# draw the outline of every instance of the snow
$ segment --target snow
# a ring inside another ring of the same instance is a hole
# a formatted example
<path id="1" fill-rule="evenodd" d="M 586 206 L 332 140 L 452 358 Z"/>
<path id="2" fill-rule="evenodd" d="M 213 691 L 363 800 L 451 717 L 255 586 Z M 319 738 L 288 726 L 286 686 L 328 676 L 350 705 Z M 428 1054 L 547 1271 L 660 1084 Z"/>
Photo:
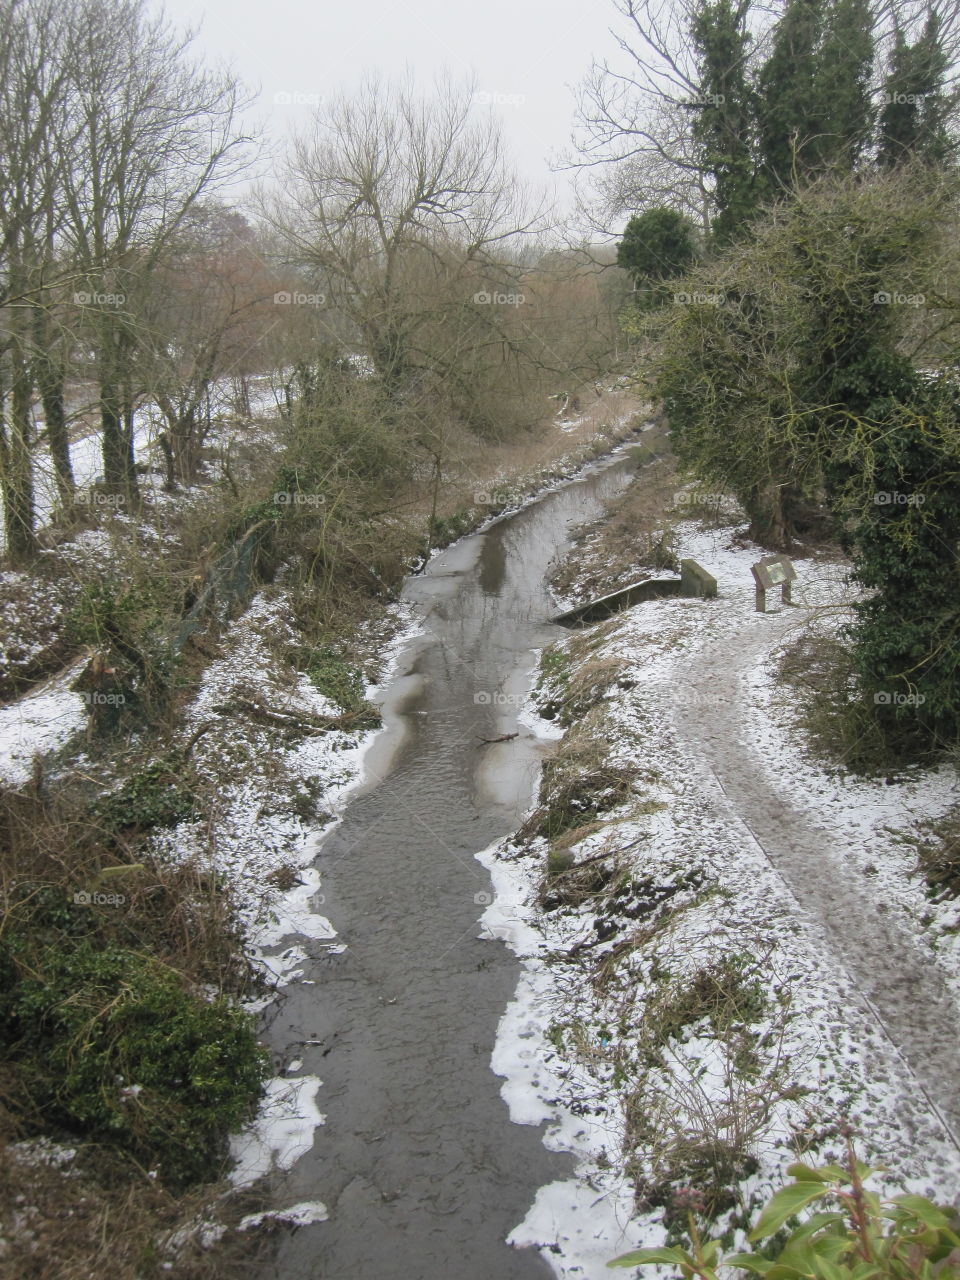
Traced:
<path id="1" fill-rule="evenodd" d="M 0 780 L 11 786 L 19 786 L 31 779 L 34 757 L 45 755 L 61 747 L 86 724 L 86 714 L 82 696 L 69 688 L 76 679 L 85 659 L 81 659 L 42 687 L 7 706 L 0 708 Z"/>
<path id="2" fill-rule="evenodd" d="M 642 814 L 629 803 L 604 816 L 604 827 L 571 848 L 580 861 L 610 843 L 629 852 L 632 874 L 666 885 L 696 871 L 705 893 L 684 890 L 652 916 L 660 931 L 640 953 L 657 955 L 678 979 L 720 956 L 747 952 L 759 958 L 770 1001 L 755 1029 L 771 1097 L 782 1069 L 799 1092 L 780 1098 L 752 1143 L 758 1170 L 741 1184 L 742 1202 L 754 1209 L 767 1198 L 804 1142 L 808 1161 L 840 1155 L 830 1118 L 861 1119 L 858 1154 L 887 1168 L 880 1185 L 944 1198 L 960 1191 L 960 1150 L 905 1059 L 843 963 L 820 922 L 807 912 L 747 825 L 736 818 L 690 727 L 711 716 L 720 695 L 707 678 L 692 686 L 685 679 L 691 664 L 718 662 L 740 635 L 757 638 L 757 658 L 740 684 L 736 711 L 741 741 L 729 743 L 797 809 L 837 837 L 837 855 L 877 865 L 863 892 L 898 904 L 919 934 L 931 910 L 904 841 L 921 820 L 957 801 L 957 774 L 944 766 L 889 785 L 826 769 L 805 748 L 797 727 L 795 696 L 776 676 L 776 655 L 810 621 L 835 629 L 853 598 L 845 564 L 835 560 L 797 559 L 796 609 L 757 614 L 750 566 L 763 552 L 738 531 L 680 523 L 677 554 L 695 559 L 719 579 L 719 601 L 674 599 L 638 605 L 592 633 L 604 637 L 589 656 L 625 659 L 634 688 L 612 687 L 602 705 L 601 733 L 610 743 L 610 759 L 643 763 Z M 545 912 L 538 904 L 544 842 L 524 850 L 507 840 L 476 855 L 492 876 L 495 897 L 482 918 L 486 934 L 506 941 L 521 960 L 523 976 L 501 1021 L 492 1063 L 515 1122 L 548 1123 L 545 1144 L 577 1156 L 576 1177 L 544 1187 L 509 1241 L 537 1246 L 558 1277 L 598 1280 L 617 1253 L 665 1241 L 660 1209 L 637 1210 L 632 1187 L 619 1170 L 626 1120 L 614 1072 L 614 1049 L 630 1051 L 637 1034 L 610 1032 L 629 1007 L 628 1026 L 638 1028 L 657 987 L 638 960 L 636 1001 L 625 1007 L 623 991 L 601 996 L 590 983 L 587 969 L 555 957 L 586 941 L 596 961 L 595 903 Z M 665 1070 L 647 1075 L 648 1097 L 667 1099 L 674 1113 L 717 1110 L 730 1076 L 707 1025 L 690 1027 L 669 1043 Z M 927 958 L 957 984 L 956 903 L 928 922 Z M 557 724 L 539 719 L 532 697 L 520 720 L 544 737 L 557 737 Z M 578 1052 L 549 1038 L 549 1028 L 577 1023 Z M 636 925 L 622 917 L 610 946 Z"/>
<path id="3" fill-rule="evenodd" d="M 263 1101 L 257 1119 L 241 1133 L 231 1138 L 230 1151 L 235 1163 L 229 1175 L 230 1182 L 236 1188 L 250 1187 L 268 1173 L 289 1169 L 313 1145 L 315 1130 L 326 1121 L 316 1106 L 316 1096 L 323 1082 L 313 1074 L 294 1079 L 277 1077 L 267 1082 Z"/>
<path id="4" fill-rule="evenodd" d="M 267 1223 L 273 1223 L 295 1227 L 326 1221 L 330 1217 L 325 1205 L 318 1201 L 308 1201 L 295 1204 L 285 1209 L 268 1211 L 247 1215 L 239 1222 L 237 1230 L 242 1231 L 256 1229 Z"/>
<path id="5" fill-rule="evenodd" d="M 212 728 L 197 739 L 193 751 L 198 773 L 214 786 L 217 799 L 203 829 L 188 822 L 154 837 L 154 853 L 161 858 L 202 860 L 212 846 L 214 868 L 226 877 L 248 952 L 273 992 L 303 978 L 308 943 L 339 951 L 334 925 L 324 916 L 321 879 L 313 864 L 318 836 L 341 814 L 351 791 L 364 782 L 364 760 L 379 732 L 330 730 L 291 743 L 279 740 L 278 731 L 241 712 L 223 713 L 237 696 L 280 715 L 325 717 L 340 711 L 304 677 L 290 683 L 289 670 L 277 655 L 295 639 L 287 594 L 282 589 L 261 592 L 227 631 L 221 656 L 206 668 L 197 695 L 185 714 L 184 740 L 212 721 Z M 273 1169 L 287 1169 L 313 1144 L 315 1128 L 324 1122 L 314 1102 L 321 1083 L 315 1076 L 294 1076 L 302 1064 L 290 1063 L 284 1076 L 270 1081 L 255 1121 L 231 1142 L 237 1164 L 230 1178 L 238 1186 L 248 1186 Z M 418 633 L 405 605 L 392 609 L 394 633 L 379 655 L 385 685 L 408 642 Z M 291 813 L 288 796 L 308 783 L 316 798 L 317 816 Z M 276 996 L 272 994 L 245 1002 L 249 1012 L 261 1012 Z M 374 702 L 384 686 L 369 685 L 365 693 Z M 289 888 L 278 887 L 279 872 L 293 878 Z"/>

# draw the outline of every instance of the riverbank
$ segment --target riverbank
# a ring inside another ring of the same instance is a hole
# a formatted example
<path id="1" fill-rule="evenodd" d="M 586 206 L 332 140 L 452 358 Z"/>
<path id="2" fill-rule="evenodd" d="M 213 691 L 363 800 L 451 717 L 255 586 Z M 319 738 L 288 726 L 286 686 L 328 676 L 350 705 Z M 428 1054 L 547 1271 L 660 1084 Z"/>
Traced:
<path id="1" fill-rule="evenodd" d="M 691 520 L 691 491 L 672 486 L 669 500 L 642 494 L 644 476 L 615 505 L 651 508 L 651 544 L 694 558 L 719 579 L 720 599 L 652 601 L 546 648 L 522 722 L 558 745 L 544 773 L 539 804 L 514 836 L 482 853 L 497 893 L 483 920 L 489 936 L 507 941 L 523 963 L 523 979 L 501 1027 L 493 1060 L 514 1119 L 548 1124 L 547 1146 L 577 1156 L 577 1175 L 542 1189 L 532 1210 L 509 1237 L 516 1245 L 537 1246 L 558 1276 L 600 1280 L 608 1260 L 631 1246 L 660 1243 L 685 1226 L 675 1193 L 690 1185 L 705 1193 L 711 1215 L 736 1239 L 794 1159 L 827 1162 L 841 1155 L 840 1126 L 852 1123 L 860 1156 L 887 1166 L 887 1185 L 953 1202 L 960 1193 L 958 1062 L 946 1026 L 955 1025 L 959 919 L 956 899 L 931 894 L 915 855 L 925 821 L 947 813 L 957 797 L 957 773 L 949 767 L 873 779 L 858 778 L 819 759 L 803 727 L 803 691 L 782 676 L 783 660 L 813 628 L 835 633 L 852 598 L 843 562 L 826 552 L 797 559 L 796 609 L 756 615 L 750 564 L 762 554 L 732 517 Z M 562 571 L 565 605 L 643 575 L 616 550 L 617 511 L 590 529 Z"/>
<path id="2" fill-rule="evenodd" d="M 256 1014 L 302 974 L 303 957 L 335 956 L 343 949 L 318 899 L 319 881 L 312 865 L 317 835 L 330 829 L 362 775 L 362 760 L 376 732 L 356 718 L 331 729 L 330 720 L 344 721 L 343 680 L 375 699 L 397 653 L 413 634 L 409 608 L 370 598 L 365 616 L 351 615 L 352 647 L 332 667 L 327 656 L 311 676 L 305 673 L 295 594 L 280 574 L 212 644 L 208 636 L 190 670 L 196 689 L 177 712 L 177 726 L 155 745 L 146 738 L 125 741 L 117 759 L 108 761 L 106 792 L 122 791 L 131 768 L 143 772 L 152 753 L 173 751 L 181 762 L 176 800 L 192 800 L 171 824 L 126 838 L 124 855 L 201 885 L 229 904 L 231 935 L 243 940 L 244 960 L 252 969 L 245 1007 Z M 251 1250 L 249 1231 L 291 1212 L 296 1223 L 322 1220 L 323 1208 L 309 1197 L 277 1202 L 247 1191 L 267 1172 L 288 1168 L 309 1144 L 322 1118 L 318 1105 L 319 1076 L 299 1069 L 295 1055 L 279 1055 L 258 1117 L 233 1143 L 234 1170 L 229 1184 L 183 1200 L 161 1195 L 162 1212 L 146 1201 L 144 1214 L 122 1225 L 123 1194 L 99 1186 L 86 1143 L 58 1144 L 9 1141 L 0 1154 L 0 1175 L 23 1199 L 0 1195 L 0 1274 L 47 1278 L 55 1257 L 57 1280 L 98 1268 L 108 1247 L 114 1275 L 141 1275 L 142 1249 L 153 1250 L 157 1272 L 192 1278 L 232 1271 Z M 443 509 L 451 538 L 458 527 L 488 523 L 496 511 L 523 505 L 536 490 L 554 486 L 630 430 L 636 407 L 619 394 L 578 423 L 562 423 L 536 447 L 529 443 L 466 477 Z M 83 742 L 87 705 L 68 670 L 36 694 L 4 709 L 2 768 L 8 789 L 33 785 L 36 752 L 57 751 L 43 766 L 43 787 L 55 787 L 79 767 L 88 778 L 104 772 L 103 746 Z M 84 1190 L 89 1204 L 68 1247 L 46 1215 L 62 1180 Z M 127 519 L 99 511 L 104 527 L 78 539 L 100 571 L 117 559 L 112 543 L 129 535 Z M 31 612 L 25 607 L 6 619 L 11 635 Z M 19 601 L 30 601 L 27 575 L 16 575 Z M 145 527 L 137 551 L 149 550 L 152 534 Z M 56 556 L 73 555 L 68 541 Z M 170 545 L 165 530 L 158 545 Z"/>

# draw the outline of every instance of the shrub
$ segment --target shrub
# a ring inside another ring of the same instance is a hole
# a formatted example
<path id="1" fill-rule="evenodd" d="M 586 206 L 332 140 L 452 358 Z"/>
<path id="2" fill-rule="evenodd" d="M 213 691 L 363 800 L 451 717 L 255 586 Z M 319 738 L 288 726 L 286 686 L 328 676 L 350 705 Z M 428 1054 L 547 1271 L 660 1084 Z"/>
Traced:
<path id="1" fill-rule="evenodd" d="M 365 700 L 363 675 L 331 646 L 321 646 L 311 652 L 306 661 L 306 672 L 312 684 L 325 696 L 342 708 L 345 713 L 359 717 L 356 727 L 377 727 L 380 723 L 380 718 L 374 707 Z"/>
<path id="2" fill-rule="evenodd" d="M 98 801 L 95 807 L 95 815 L 112 831 L 128 828 L 145 829 L 170 826 L 193 815 L 197 804 L 195 795 L 182 781 L 185 767 L 184 759 L 175 751 L 161 756 L 126 780 L 115 793 Z"/>
<path id="3" fill-rule="evenodd" d="M 814 1168 L 798 1163 L 788 1168 L 795 1181 L 781 1188 L 765 1207 L 749 1237 L 753 1250 L 723 1256 L 719 1238 L 703 1241 L 696 1218 L 704 1209 L 699 1192 L 690 1189 L 677 1198 L 686 1213 L 691 1249 L 676 1247 L 643 1249 L 624 1254 L 606 1265 L 618 1268 L 658 1265 L 674 1267 L 685 1279 L 716 1280 L 720 1268 L 735 1269 L 775 1280 L 885 1280 L 949 1280 L 960 1275 L 960 1242 L 955 1211 L 945 1211 L 920 1195 L 906 1194 L 883 1200 L 864 1185 L 874 1171 L 857 1160 L 850 1148 L 845 1168 L 835 1164 Z M 801 1222 L 797 1215 L 813 1204 L 818 1210 Z"/>
<path id="4" fill-rule="evenodd" d="M 190 988 L 176 972 L 140 951 L 72 935 L 69 920 L 80 915 L 66 904 L 49 903 L 7 931 L 0 946 L 0 972 L 4 980 L 0 1008 L 4 1059 L 14 1069 L 13 1104 L 25 1122 L 45 1127 L 51 1122 L 72 1134 L 121 1149 L 149 1167 L 157 1167 L 163 1183 L 178 1188 L 219 1176 L 226 1156 L 228 1135 L 253 1113 L 266 1074 L 267 1056 L 257 1043 L 251 1017 L 222 998 L 208 1002 Z"/>

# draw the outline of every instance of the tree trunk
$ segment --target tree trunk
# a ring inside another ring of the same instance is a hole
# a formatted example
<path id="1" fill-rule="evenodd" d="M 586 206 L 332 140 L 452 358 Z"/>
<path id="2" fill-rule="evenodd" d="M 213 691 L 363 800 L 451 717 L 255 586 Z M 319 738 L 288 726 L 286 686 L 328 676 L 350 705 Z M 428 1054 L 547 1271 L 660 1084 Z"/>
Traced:
<path id="1" fill-rule="evenodd" d="M 45 417 L 47 444 L 53 463 L 60 509 L 66 509 L 72 504 L 75 494 L 75 481 L 70 453 L 69 436 L 66 419 L 64 386 L 65 378 L 63 366 L 42 356 L 37 365 L 38 387 Z"/>
<path id="2" fill-rule="evenodd" d="M 30 559 L 36 550 L 34 498 L 32 463 L 32 420 L 31 415 L 33 386 L 27 363 L 15 349 L 11 354 L 11 405 L 8 429 L 4 436 L 2 488 L 7 554 L 12 563 L 20 564 Z"/>
<path id="3" fill-rule="evenodd" d="M 122 495 L 133 504 L 137 497 L 137 482 L 134 464 L 132 429 L 129 395 L 126 391 L 126 364 L 129 357 L 129 344 L 120 330 L 107 315 L 101 327 L 100 347 L 99 390 L 103 464 L 105 485 L 110 492 Z"/>
<path id="4" fill-rule="evenodd" d="M 47 444 L 53 463 L 60 509 L 66 509 L 72 504 L 75 494 L 75 480 L 72 469 L 65 406 L 65 367 L 52 344 L 46 310 L 39 305 L 35 310 L 34 340 L 36 351 L 33 364 L 34 377 L 41 399 L 46 425 Z"/>

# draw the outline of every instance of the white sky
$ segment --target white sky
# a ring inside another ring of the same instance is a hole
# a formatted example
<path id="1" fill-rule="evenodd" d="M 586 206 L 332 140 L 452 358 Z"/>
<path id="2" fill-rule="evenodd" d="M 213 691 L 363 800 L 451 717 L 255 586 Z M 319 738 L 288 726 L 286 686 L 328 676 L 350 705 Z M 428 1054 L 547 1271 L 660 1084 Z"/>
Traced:
<path id="1" fill-rule="evenodd" d="M 274 139 L 307 120 L 314 100 L 355 85 L 366 70 L 399 77 L 409 67 L 418 83 L 427 89 L 441 70 L 468 80 L 475 72 L 478 91 L 492 103 L 484 108 L 499 113 L 517 171 L 536 187 L 544 187 L 564 205 L 569 205 L 569 175 L 550 173 L 549 157 L 567 145 L 574 115 L 574 88 L 590 68 L 592 58 L 612 52 L 613 40 L 608 31 L 617 14 L 610 0 L 346 0 L 165 0 L 164 11 L 179 26 L 201 26 L 195 47 L 205 60 L 229 62 L 247 85 L 261 91 L 257 111 Z M 289 104 L 274 101 L 277 94 L 291 96 Z"/>

